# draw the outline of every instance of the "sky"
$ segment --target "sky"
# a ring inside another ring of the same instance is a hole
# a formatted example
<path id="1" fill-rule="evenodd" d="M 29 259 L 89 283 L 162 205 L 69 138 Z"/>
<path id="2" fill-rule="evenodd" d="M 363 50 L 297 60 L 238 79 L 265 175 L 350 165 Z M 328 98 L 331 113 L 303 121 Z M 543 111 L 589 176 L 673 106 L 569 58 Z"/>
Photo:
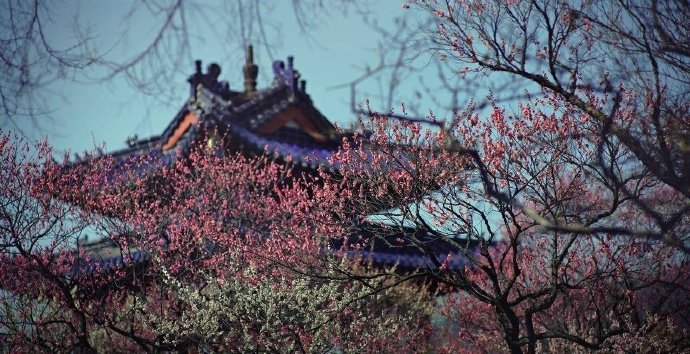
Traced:
<path id="1" fill-rule="evenodd" d="M 189 88 L 185 78 L 194 71 L 193 59 L 201 59 L 205 66 L 211 62 L 218 62 L 223 69 L 221 79 L 229 80 L 231 88 L 238 89 L 242 87 L 242 69 L 244 54 L 227 49 L 237 47 L 238 36 L 220 32 L 225 26 L 217 26 L 190 26 L 190 44 L 193 58 L 189 58 L 185 71 L 176 75 L 160 89 L 173 97 L 173 102 L 142 94 L 121 76 L 103 83 L 99 79 L 105 71 L 93 70 L 78 74 L 73 79 L 56 82 L 49 87 L 50 118 L 41 130 L 23 127 L 33 139 L 46 137 L 58 153 L 68 149 L 74 152 L 90 150 L 104 142 L 106 152 L 123 148 L 127 137 L 137 134 L 139 138 L 160 134 L 188 98 Z M 349 88 L 333 88 L 360 76 L 364 67 L 376 65 L 378 58 L 374 50 L 380 37 L 364 22 L 362 16 L 352 9 L 345 15 L 333 10 L 305 34 L 294 19 L 289 1 L 276 1 L 273 10 L 265 14 L 271 51 L 275 58 L 285 60 L 288 55 L 295 56 L 295 66 L 307 81 L 307 90 L 318 108 L 331 120 L 342 126 L 346 126 L 355 121 L 357 116 L 351 111 Z M 55 43 L 67 45 L 74 40 L 74 22 L 88 28 L 95 47 L 107 52 L 107 57 L 113 60 L 122 60 L 131 57 L 141 43 L 147 43 L 159 22 L 147 16 L 128 13 L 130 6 L 127 1 L 65 1 L 54 7 L 51 19 L 50 38 Z M 366 3 L 367 16 L 385 28 L 392 28 L 394 17 L 406 15 L 399 0 L 386 0 Z M 264 48 L 257 44 L 256 61 L 259 68 L 259 89 L 267 87 L 272 79 L 271 59 Z M 209 12 L 220 5 L 202 1 Z M 191 21 L 199 19 L 190 16 Z"/>

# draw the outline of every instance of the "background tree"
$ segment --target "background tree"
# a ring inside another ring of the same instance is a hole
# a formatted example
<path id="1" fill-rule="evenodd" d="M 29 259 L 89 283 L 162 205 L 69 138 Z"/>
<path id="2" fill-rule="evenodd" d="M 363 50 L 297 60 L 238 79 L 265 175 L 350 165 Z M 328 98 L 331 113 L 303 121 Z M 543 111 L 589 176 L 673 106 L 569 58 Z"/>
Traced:
<path id="1" fill-rule="evenodd" d="M 613 184 L 617 184 L 623 196 L 634 199 L 656 223 L 656 228 L 644 230 L 621 229 L 617 232 L 660 239 L 687 250 L 685 235 L 676 235 L 672 230 L 686 219 L 688 211 L 688 164 L 687 135 L 690 116 L 687 99 L 688 89 L 687 45 L 690 32 L 684 19 L 690 10 L 684 1 L 654 2 L 650 3 L 633 1 L 565 3 L 557 1 L 473 1 L 461 2 L 439 1 L 417 1 L 418 8 L 436 15 L 437 29 L 430 37 L 434 49 L 447 58 L 469 79 L 485 75 L 508 74 L 514 79 L 539 88 L 541 93 L 531 97 L 548 97 L 571 109 L 573 114 L 597 123 L 586 133 L 600 136 L 596 141 L 599 172 Z M 687 200 L 674 210 L 661 205 L 649 205 L 626 186 L 627 180 L 612 165 L 608 148 L 620 144 L 633 155 L 624 168 L 651 174 L 662 183 L 678 191 Z M 511 113 L 519 113 L 520 104 L 508 108 Z M 541 223 L 559 227 L 547 218 L 541 218 Z"/>
<path id="2" fill-rule="evenodd" d="M 1 18 L 0 33 L 0 71 L 3 77 L 3 83 L 0 87 L 0 99 L 2 110 L 2 126 L 8 125 L 18 130 L 17 120 L 31 119 L 35 126 L 38 122 L 34 118 L 48 113 L 51 109 L 46 106 L 41 90 L 49 83 L 60 78 L 71 77 L 76 72 L 94 63 L 99 58 L 89 51 L 89 35 L 82 33 L 79 29 L 75 30 L 75 42 L 66 45 L 56 44 L 49 34 L 50 6 L 40 1 L 14 1 L 4 2 L 0 7 Z"/>
<path id="3" fill-rule="evenodd" d="M 525 94 L 506 105 L 491 92 L 482 103 L 471 102 L 448 119 L 408 116 L 403 106 L 400 114 L 365 111 L 378 122 L 369 127 L 374 139 L 359 142 L 342 152 L 339 163 L 351 167 L 345 179 L 353 182 L 346 189 L 379 192 L 352 197 L 362 219 L 388 205 L 407 205 L 379 213 L 402 237 L 388 242 L 414 245 L 431 257 L 430 269 L 416 274 L 433 277 L 463 294 L 449 300 L 448 313 L 459 319 L 457 347 L 517 352 L 543 350 L 613 350 L 635 333 L 646 337 L 640 343 L 659 348 L 688 348 L 679 338 L 665 334 L 676 326 L 687 327 L 687 307 L 688 201 L 684 173 L 687 156 L 684 134 L 688 121 L 687 84 L 686 56 L 681 49 L 688 32 L 680 17 L 689 10 L 684 2 L 641 4 L 634 2 L 588 2 L 572 4 L 553 1 L 466 1 L 418 1 L 413 4 L 436 17 L 436 29 L 430 36 L 429 48 L 442 56 L 465 79 L 507 75 L 525 83 Z M 467 266 L 458 268 L 458 259 L 429 251 L 428 242 L 440 238 L 452 243 L 467 259 Z M 426 131 L 419 121 L 431 122 L 442 129 Z M 424 237 L 404 232 L 409 227 L 425 230 Z M 390 116 L 404 121 L 398 125 L 384 121 Z M 371 141 L 374 147 L 360 149 Z M 479 110 L 488 102 L 488 111 Z M 666 25 L 657 19 L 668 18 Z"/>
<path id="4" fill-rule="evenodd" d="M 681 248 L 647 237 L 621 237 L 621 230 L 644 230 L 655 227 L 655 220 L 647 215 L 646 205 L 675 210 L 685 204 L 684 196 L 629 162 L 632 154 L 619 146 L 606 146 L 606 154 L 612 167 L 625 182 L 625 187 L 611 182 L 599 169 L 599 138 L 596 121 L 584 119 L 570 106 L 550 96 L 523 102 L 521 115 L 508 115 L 496 105 L 487 121 L 482 121 L 470 106 L 451 123 L 452 132 L 473 149 L 462 148 L 456 140 L 449 140 L 449 131 L 434 132 L 413 121 L 391 123 L 386 116 L 379 116 L 370 128 L 373 134 L 346 147 L 335 159 L 344 173 L 343 179 L 327 182 L 326 190 L 338 190 L 348 207 L 340 211 L 342 220 L 352 220 L 351 230 L 368 228 L 361 220 L 378 220 L 387 226 L 375 225 L 368 230 L 392 246 L 411 246 L 429 257 L 428 265 L 399 279 L 432 278 L 449 294 L 442 310 L 451 323 L 438 329 L 450 353 L 460 350 L 527 352 L 542 350 L 567 351 L 611 350 L 623 347 L 630 336 L 639 336 L 638 345 L 686 351 L 689 343 L 669 333 L 688 329 L 690 297 L 687 253 Z M 443 253 L 430 246 L 439 239 L 453 245 Z M 678 223 L 673 232 L 687 240 L 687 223 Z"/>
<path id="5" fill-rule="evenodd" d="M 89 17 L 90 13 L 79 12 L 81 3 L 59 3 L 36 0 L 13 1 L 0 4 L 0 72 L 4 78 L 0 89 L 0 127 L 26 133 L 33 129 L 41 131 L 48 130 L 45 122 L 57 107 L 53 106 L 57 97 L 67 100 L 69 95 L 54 86 L 63 82 L 98 83 L 114 83 L 121 79 L 128 83 L 133 89 L 155 101 L 178 104 L 180 92 L 172 82 L 183 82 L 199 52 L 210 46 L 219 48 L 224 60 L 243 61 L 244 49 L 251 41 L 256 46 L 258 57 L 266 56 L 272 61 L 281 40 L 280 29 L 275 21 L 276 4 L 269 2 L 243 1 L 210 3 L 206 1 L 183 0 L 156 1 L 136 0 L 119 4 L 128 8 L 121 20 L 121 25 L 115 28 L 99 28 Z M 364 8 L 354 1 L 345 1 L 327 5 L 320 1 L 292 1 L 288 7 L 293 12 L 282 18 L 293 18 L 306 40 L 313 40 L 309 32 L 330 15 L 363 12 Z M 143 20 L 147 25 L 146 31 L 141 30 Z M 211 34 L 203 38 L 200 33 Z"/>

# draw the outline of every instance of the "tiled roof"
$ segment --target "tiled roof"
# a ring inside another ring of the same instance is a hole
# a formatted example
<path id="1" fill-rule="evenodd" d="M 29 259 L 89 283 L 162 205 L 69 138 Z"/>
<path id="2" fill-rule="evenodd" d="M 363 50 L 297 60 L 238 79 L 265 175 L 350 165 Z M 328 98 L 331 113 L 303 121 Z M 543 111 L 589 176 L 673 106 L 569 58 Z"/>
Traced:
<path id="1" fill-rule="evenodd" d="M 252 147 L 287 160 L 289 156 L 304 167 L 308 166 L 314 168 L 320 165 L 329 166 L 328 159 L 336 147 L 332 146 L 317 147 L 313 144 L 298 144 L 294 142 L 286 142 L 274 137 L 257 133 L 254 129 L 272 118 L 290 105 L 310 107 L 305 96 L 291 96 L 286 87 L 277 86 L 257 92 L 238 106 L 203 88 L 199 88 L 196 101 L 188 106 L 183 107 L 162 134 L 154 140 L 150 138 L 145 145 L 137 142 L 125 149 L 107 154 L 117 161 L 118 170 L 127 171 L 139 176 L 152 172 L 160 168 L 172 165 L 176 158 L 183 156 L 189 152 L 192 145 L 201 131 L 222 128 L 230 132 Z M 171 149 L 164 151 L 161 147 L 171 136 L 190 108 L 202 115 L 200 123 L 189 128 Z M 325 120 L 320 125 L 331 125 L 313 106 L 310 111 L 317 116 L 316 120 Z"/>
<path id="2" fill-rule="evenodd" d="M 350 237 L 348 242 L 351 243 L 347 252 L 348 256 L 359 257 L 365 260 L 369 260 L 378 265 L 385 266 L 397 265 L 398 269 L 406 270 L 415 269 L 437 269 L 445 263 L 444 268 L 451 270 L 461 270 L 468 260 L 465 253 L 473 254 L 478 250 L 476 242 L 469 242 L 461 236 L 456 239 L 443 240 L 438 237 L 425 232 L 407 227 L 403 229 L 395 228 L 390 228 L 382 224 L 368 222 L 361 225 L 361 229 Z M 335 239 L 332 243 L 334 249 L 339 249 L 343 242 Z"/>
<path id="3" fill-rule="evenodd" d="M 238 125 L 230 124 L 229 127 L 233 133 L 240 137 L 245 141 L 251 144 L 256 148 L 260 150 L 264 150 L 268 155 L 276 155 L 284 160 L 291 158 L 294 163 L 307 167 L 315 168 L 319 166 L 324 166 L 328 168 L 334 167 L 330 164 L 329 159 L 333 153 L 333 149 L 322 149 L 311 147 L 306 147 L 296 144 L 287 143 L 254 133 L 250 130 L 244 127 Z"/>
<path id="4" fill-rule="evenodd" d="M 432 270 L 438 269 L 436 263 L 428 256 L 420 253 L 414 254 L 401 254 L 390 251 L 370 251 L 365 250 L 361 251 L 349 251 L 348 255 L 354 257 L 361 257 L 366 260 L 371 260 L 372 263 L 382 266 L 397 266 L 398 269 L 403 270 L 423 269 Z M 467 264 L 467 258 L 459 252 L 436 255 L 436 261 L 440 264 L 445 263 L 448 256 L 450 258 L 446 265 L 448 270 L 462 270 L 465 264 Z"/>
<path id="5" fill-rule="evenodd" d="M 116 270 L 145 265 L 151 258 L 150 253 L 144 250 L 134 248 L 132 249 L 122 249 L 109 239 L 104 239 L 82 246 L 85 251 L 85 257 L 80 259 L 73 267 L 68 276 L 71 277 L 90 276 L 94 274 L 100 274 L 109 273 Z"/>
<path id="6" fill-rule="evenodd" d="M 445 264 L 447 270 L 462 270 L 467 263 L 467 258 L 462 252 L 437 244 L 429 246 L 430 252 L 435 254 L 435 262 L 427 255 L 418 250 L 407 247 L 399 247 L 387 245 L 383 243 L 377 243 L 377 249 L 350 249 L 345 252 L 350 257 L 359 257 L 380 266 L 395 266 L 400 270 L 426 269 L 431 270 L 439 269 L 438 264 Z M 114 246 L 107 250 L 88 250 L 87 258 L 78 263 L 71 272 L 70 276 L 87 276 L 97 273 L 108 273 L 112 271 L 147 264 L 151 259 L 151 253 L 138 249 L 127 250 L 123 253 Z"/>
<path id="7" fill-rule="evenodd" d="M 143 250 L 136 250 L 126 254 L 109 257 L 85 259 L 75 266 L 70 275 L 71 277 L 88 276 L 95 274 L 102 274 L 111 272 L 120 269 L 124 269 L 143 265 L 150 261 L 151 255 L 147 252 Z"/>
<path id="8" fill-rule="evenodd" d="M 310 123 L 325 136 L 334 131 L 334 127 L 314 106 L 302 83 L 298 82 L 299 74 L 292 66 L 293 59 L 289 58 L 287 67 L 281 61 L 274 64 L 274 85 L 264 90 L 241 92 L 215 92 L 201 85 L 193 88 L 194 95 L 180 110 L 160 136 L 147 139 L 130 141 L 128 148 L 105 155 L 116 160 L 112 175 L 131 175 L 142 176 L 154 173 L 162 168 L 171 166 L 178 158 L 184 158 L 190 151 L 194 143 L 208 132 L 215 130 L 230 134 L 244 145 L 257 152 L 267 154 L 309 168 L 324 166 L 331 170 L 339 170 L 341 166 L 331 163 L 330 159 L 337 147 L 337 143 L 305 143 L 298 138 L 284 139 L 287 135 L 259 133 L 260 128 L 286 110 L 295 107 L 308 117 Z M 461 269 L 466 261 L 465 256 L 445 242 L 429 241 L 427 252 L 437 259 L 433 260 L 411 245 L 394 245 L 384 242 L 372 242 L 375 247 L 359 250 L 349 249 L 348 254 L 369 259 L 377 264 L 389 266 L 397 265 L 399 269 L 437 268 L 437 263 L 443 263 L 448 259 L 447 265 L 449 269 Z M 92 253 L 91 257 L 76 264 L 72 275 L 90 274 L 139 265 L 148 262 L 152 256 L 144 250 L 130 250 L 124 253 Z M 183 131 L 180 126 L 190 113 L 195 115 L 193 124 Z M 165 144 L 171 147 L 164 151 Z M 370 159 L 372 153 L 366 152 Z M 366 168 L 367 161 L 362 161 Z"/>

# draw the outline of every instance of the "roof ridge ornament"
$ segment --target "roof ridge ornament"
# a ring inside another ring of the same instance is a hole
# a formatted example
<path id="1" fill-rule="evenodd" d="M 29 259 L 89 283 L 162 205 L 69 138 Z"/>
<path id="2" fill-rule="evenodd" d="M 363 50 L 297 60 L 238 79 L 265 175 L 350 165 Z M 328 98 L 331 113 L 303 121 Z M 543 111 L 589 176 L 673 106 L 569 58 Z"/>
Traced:
<path id="1" fill-rule="evenodd" d="M 256 92 L 256 79 L 258 75 L 258 66 L 254 64 L 253 55 L 253 45 L 249 44 L 246 50 L 246 61 L 243 67 L 244 79 L 244 88 L 246 93 L 252 92 Z"/>
<path id="2" fill-rule="evenodd" d="M 294 56 L 288 56 L 287 60 L 288 64 L 286 69 L 284 62 L 279 60 L 273 62 L 273 69 L 275 77 L 274 81 L 278 84 L 283 84 L 289 87 L 293 94 L 299 91 L 306 94 L 306 80 L 300 80 L 300 74 L 298 70 L 294 69 Z"/>

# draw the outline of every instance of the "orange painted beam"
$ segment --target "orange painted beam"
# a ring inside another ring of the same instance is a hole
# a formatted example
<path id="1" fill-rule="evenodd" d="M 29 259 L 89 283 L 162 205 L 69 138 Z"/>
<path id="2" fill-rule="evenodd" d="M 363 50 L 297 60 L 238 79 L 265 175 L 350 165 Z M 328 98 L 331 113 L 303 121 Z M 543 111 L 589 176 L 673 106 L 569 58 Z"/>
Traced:
<path id="1" fill-rule="evenodd" d="M 321 143 L 325 143 L 329 140 L 327 136 L 318 131 L 318 130 L 311 120 L 306 116 L 302 110 L 296 107 L 291 107 L 279 113 L 276 117 L 259 128 L 258 131 L 263 134 L 271 134 L 273 133 L 285 125 L 288 121 L 293 120 L 301 127 L 303 131 L 316 141 Z"/>
<path id="2" fill-rule="evenodd" d="M 189 128 L 192 124 L 197 124 L 199 120 L 194 114 L 188 113 L 182 120 L 178 126 L 175 129 L 173 133 L 162 147 L 162 150 L 165 151 L 170 149 L 175 146 L 180 139 Z"/>

